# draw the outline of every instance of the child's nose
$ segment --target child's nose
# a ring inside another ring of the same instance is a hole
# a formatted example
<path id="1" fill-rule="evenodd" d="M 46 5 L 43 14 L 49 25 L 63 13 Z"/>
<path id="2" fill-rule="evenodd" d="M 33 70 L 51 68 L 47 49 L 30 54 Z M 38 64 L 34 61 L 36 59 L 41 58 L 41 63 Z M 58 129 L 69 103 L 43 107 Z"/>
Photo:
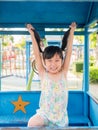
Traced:
<path id="1" fill-rule="evenodd" d="M 54 62 L 52 62 L 51 65 L 54 66 L 57 64 Z"/>

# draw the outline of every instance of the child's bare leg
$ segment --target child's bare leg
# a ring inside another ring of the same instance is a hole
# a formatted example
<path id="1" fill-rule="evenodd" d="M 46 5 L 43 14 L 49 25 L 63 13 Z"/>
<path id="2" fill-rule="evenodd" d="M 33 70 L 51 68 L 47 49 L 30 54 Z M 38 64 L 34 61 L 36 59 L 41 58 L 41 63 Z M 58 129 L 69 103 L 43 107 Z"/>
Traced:
<path id="1" fill-rule="evenodd" d="M 42 126 L 46 125 L 44 123 L 44 119 L 39 115 L 37 114 L 35 115 L 29 119 L 28 123 L 28 127 L 33 127 Z"/>

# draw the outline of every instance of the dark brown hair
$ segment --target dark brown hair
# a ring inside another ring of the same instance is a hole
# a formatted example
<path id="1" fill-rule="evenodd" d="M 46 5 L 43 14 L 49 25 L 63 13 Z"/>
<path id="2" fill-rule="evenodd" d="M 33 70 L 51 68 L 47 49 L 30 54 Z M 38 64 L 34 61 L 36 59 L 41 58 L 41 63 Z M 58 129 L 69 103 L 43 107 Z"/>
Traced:
<path id="1" fill-rule="evenodd" d="M 63 60 L 63 54 L 61 48 L 57 46 L 49 46 L 47 47 L 46 47 L 43 53 L 43 60 L 47 59 L 51 59 L 56 53 L 59 55 L 62 60 Z"/>

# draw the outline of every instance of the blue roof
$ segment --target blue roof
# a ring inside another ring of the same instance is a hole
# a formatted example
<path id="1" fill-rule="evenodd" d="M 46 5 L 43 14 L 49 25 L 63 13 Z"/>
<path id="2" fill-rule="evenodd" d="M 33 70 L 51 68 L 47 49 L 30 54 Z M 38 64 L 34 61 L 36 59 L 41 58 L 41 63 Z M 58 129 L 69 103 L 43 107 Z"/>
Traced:
<path id="1" fill-rule="evenodd" d="M 0 27 L 25 27 L 25 23 L 31 23 L 37 28 L 40 30 L 41 30 L 44 28 L 48 28 L 59 27 L 64 28 L 62 27 L 67 27 L 71 24 L 70 23 L 74 21 L 77 22 L 78 26 L 83 28 L 85 26 L 95 21 L 98 21 L 98 2 L 96 1 L 89 1 L 91 0 L 84 2 L 86 1 L 77 1 L 55 0 L 39 0 L 41 1 L 35 0 L 13 0 L 0 0 Z"/>

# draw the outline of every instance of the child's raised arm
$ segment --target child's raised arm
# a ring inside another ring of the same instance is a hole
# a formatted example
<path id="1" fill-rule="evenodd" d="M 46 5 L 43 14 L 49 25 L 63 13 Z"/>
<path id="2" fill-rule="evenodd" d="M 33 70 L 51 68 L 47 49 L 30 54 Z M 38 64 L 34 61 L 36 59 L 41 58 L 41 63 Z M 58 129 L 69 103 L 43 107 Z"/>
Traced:
<path id="1" fill-rule="evenodd" d="M 31 24 L 27 24 L 27 28 L 31 36 L 33 48 L 35 59 L 37 67 L 39 74 L 39 76 L 44 69 L 42 62 L 42 58 L 41 55 L 38 44 L 36 38 L 34 34 L 34 30 L 33 32 L 34 29 L 32 25 Z"/>
<path id="2" fill-rule="evenodd" d="M 74 32 L 76 28 L 76 24 L 74 21 L 70 26 L 70 31 L 68 39 L 67 47 L 66 54 L 64 61 L 63 68 L 64 66 L 64 70 L 65 76 L 67 74 L 70 62 L 72 51 L 72 47 L 74 35 Z"/>

